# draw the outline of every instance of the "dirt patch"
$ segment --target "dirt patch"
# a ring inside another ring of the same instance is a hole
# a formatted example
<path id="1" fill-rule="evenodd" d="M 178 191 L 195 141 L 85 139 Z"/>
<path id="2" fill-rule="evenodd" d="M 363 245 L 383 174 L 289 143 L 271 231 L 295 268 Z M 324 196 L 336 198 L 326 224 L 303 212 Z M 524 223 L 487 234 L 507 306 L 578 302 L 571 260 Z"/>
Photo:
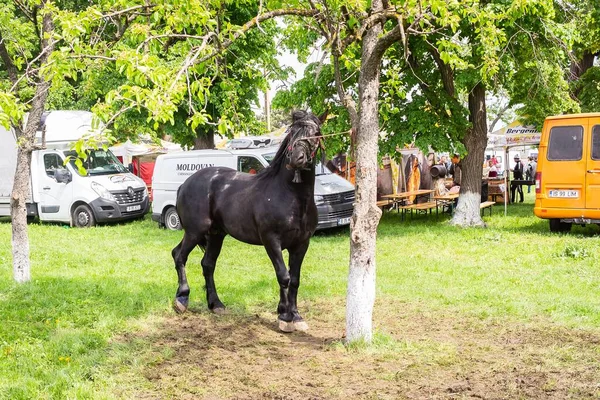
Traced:
<path id="1" fill-rule="evenodd" d="M 311 309 L 305 316 L 310 324 L 310 333 L 282 334 L 278 332 L 274 313 L 215 316 L 202 311 L 168 318 L 152 333 L 140 334 L 141 338 L 152 345 L 151 352 L 171 355 L 145 368 L 145 388 L 126 393 L 127 397 L 150 399 L 172 398 L 191 399 L 275 399 L 282 400 L 311 399 L 507 399 L 530 398 L 535 399 L 600 398 L 600 333 L 556 327 L 547 322 L 533 322 L 526 324 L 493 320 L 481 320 L 448 313 L 425 311 L 417 305 L 397 304 L 389 300 L 377 304 L 375 320 L 383 333 L 376 336 L 375 347 L 346 349 L 341 344 L 344 326 L 343 303 L 303 304 L 300 309 Z"/>

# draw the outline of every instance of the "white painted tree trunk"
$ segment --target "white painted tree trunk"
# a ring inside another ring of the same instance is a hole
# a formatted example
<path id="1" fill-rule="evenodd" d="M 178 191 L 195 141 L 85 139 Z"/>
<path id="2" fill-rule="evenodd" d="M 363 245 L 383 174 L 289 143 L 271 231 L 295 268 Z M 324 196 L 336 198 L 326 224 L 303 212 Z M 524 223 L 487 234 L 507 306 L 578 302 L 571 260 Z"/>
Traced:
<path id="1" fill-rule="evenodd" d="M 459 199 L 451 224 L 459 226 L 480 226 L 484 228 L 485 224 L 480 215 L 480 209 L 481 195 L 478 193 L 469 191 L 461 192 Z"/>
<path id="2" fill-rule="evenodd" d="M 19 146 L 17 158 L 17 164 L 11 199 L 12 246 L 13 252 L 13 276 L 15 281 L 21 283 L 31 280 L 30 269 L 30 264 L 29 241 L 27 227 L 27 217 L 26 202 L 29 192 L 29 183 L 31 156 L 31 150 L 27 151 Z"/>
<path id="3" fill-rule="evenodd" d="M 462 166 L 461 171 L 460 195 L 454 215 L 451 221 L 452 225 L 467 227 L 484 227 L 486 226 L 480 214 L 481 191 L 484 154 L 487 143 L 487 124 L 485 94 L 485 86 L 479 81 L 469 94 L 469 108 L 470 114 L 469 118 L 472 124 L 471 128 L 467 133 L 464 139 L 464 143 L 468 153 L 461 162 Z"/>
<path id="4" fill-rule="evenodd" d="M 382 212 L 376 205 L 376 195 L 378 143 L 379 131 L 378 114 L 379 74 L 382 51 L 374 52 L 382 28 L 380 24 L 376 24 L 363 36 L 359 88 L 359 123 L 356 141 L 356 202 L 351 222 L 350 259 L 346 311 L 346 342 L 363 340 L 369 343 L 372 339 L 372 317 L 375 298 L 376 264 L 376 236 L 378 223 Z M 373 4 L 374 9 L 381 8 L 381 0 L 375 0 Z"/>
<path id="5" fill-rule="evenodd" d="M 35 139 L 44 109 L 50 86 L 50 82 L 47 77 L 42 76 L 40 72 L 35 90 L 35 95 L 32 101 L 25 129 L 16 126 L 18 148 L 16 170 L 11 199 L 12 240 L 13 272 L 15 281 L 22 283 L 31 280 L 30 266 L 29 239 L 28 235 L 26 201 L 29 194 L 29 184 L 31 157 L 36 144 Z M 54 27 L 51 12 L 39 13 L 43 14 L 42 23 L 42 46 L 43 52 L 39 59 L 39 63 L 43 66 L 47 61 L 54 48 L 52 34 Z"/>

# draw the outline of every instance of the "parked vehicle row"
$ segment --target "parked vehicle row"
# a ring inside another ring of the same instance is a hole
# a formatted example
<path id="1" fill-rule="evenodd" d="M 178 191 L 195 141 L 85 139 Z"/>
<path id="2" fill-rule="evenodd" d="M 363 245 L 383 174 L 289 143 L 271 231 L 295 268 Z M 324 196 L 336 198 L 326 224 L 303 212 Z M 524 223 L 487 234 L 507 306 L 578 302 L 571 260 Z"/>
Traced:
<path id="1" fill-rule="evenodd" d="M 143 181 L 129 172 L 111 152 L 102 149 L 90 150 L 84 163 L 87 173 L 81 174 L 75 164 L 74 159 L 77 155 L 70 147 L 71 143 L 89 132 L 92 125 L 92 114 L 84 111 L 53 111 L 44 115 L 41 128 L 46 127 L 46 149 L 33 151 L 30 172 L 30 191 L 27 203 L 27 212 L 29 217 L 39 217 L 40 221 L 53 221 L 67 223 L 73 226 L 82 227 L 92 226 L 97 222 L 119 221 L 141 217 L 149 210 L 148 191 Z M 0 147 L 0 216 L 10 216 L 10 197 L 13 185 L 17 158 L 17 147 L 15 133 L 0 126 L 0 136 L 4 144 Z M 65 159 L 70 156 L 72 160 L 65 165 Z"/>
<path id="2" fill-rule="evenodd" d="M 279 145 L 265 147 L 222 150 L 199 150 L 159 155 L 156 161 L 152 184 L 153 201 L 152 206 L 152 219 L 158 222 L 159 226 L 171 229 L 180 229 L 180 222 L 175 207 L 176 203 L 177 189 L 187 178 L 200 169 L 213 166 L 225 166 L 245 173 L 255 174 L 267 167 L 276 154 Z M 355 200 L 354 186 L 344 179 L 332 173 L 320 163 L 316 169 L 315 192 L 315 201 L 318 211 L 318 229 L 348 225 L 353 211 L 353 204 Z"/>
<path id="3" fill-rule="evenodd" d="M 44 114 L 41 127 L 46 130 L 46 149 L 33 151 L 30 172 L 30 190 L 27 203 L 28 216 L 39 217 L 40 221 L 57 221 L 80 227 L 88 227 L 100 222 L 124 220 L 142 217 L 150 208 L 149 193 L 143 181 L 129 172 L 109 150 L 100 149 L 90 150 L 84 163 L 87 173 L 81 174 L 73 161 L 77 156 L 70 148 L 72 142 L 89 133 L 92 126 L 92 113 L 83 111 L 53 111 Z M 572 224 L 600 224 L 600 113 L 548 117 L 545 122 L 540 143 L 536 179 L 535 216 L 550 220 L 550 229 L 557 232 L 568 231 Z M 152 179 L 153 201 L 151 218 L 167 229 L 180 229 L 180 222 L 175 208 L 177 190 L 182 183 L 197 170 L 211 166 L 224 166 L 248 173 L 257 173 L 268 166 L 276 153 L 279 143 L 272 140 L 253 140 L 245 138 L 232 141 L 227 150 L 201 150 L 164 154 L 157 158 Z M 354 186 L 319 164 L 315 184 L 315 200 L 319 213 L 318 229 L 349 224 L 355 198 Z M 0 136 L 4 144 L 0 147 L 0 216 L 10 216 L 10 200 L 17 160 L 17 146 L 15 133 L 0 126 Z M 66 163 L 67 156 L 71 161 Z"/>
<path id="4" fill-rule="evenodd" d="M 92 113 L 83 111 L 52 111 L 44 115 L 40 129 L 44 128 L 46 132 L 46 149 L 33 151 L 30 172 L 30 191 L 27 203 L 27 212 L 29 217 L 38 217 L 40 221 L 51 221 L 67 223 L 79 227 L 90 227 L 99 222 L 117 221 L 143 217 L 150 208 L 149 192 L 143 180 L 129 172 L 113 154 L 110 150 L 99 149 L 89 150 L 87 159 L 83 161 L 87 173 L 81 174 L 74 161 L 77 155 L 71 148 L 72 143 L 92 131 Z M 210 150 L 184 151 L 161 155 L 157 158 L 152 179 L 152 219 L 158 222 L 159 226 L 174 229 L 180 229 L 179 218 L 175 209 L 177 190 L 182 183 L 197 170 L 211 166 L 224 166 L 254 175 L 267 167 L 275 155 L 279 145 L 279 141 L 251 140 L 232 140 L 228 150 Z M 318 229 L 348 225 L 352 214 L 355 197 L 353 185 L 319 164 L 316 171 L 315 200 L 319 214 Z M 5 144 L 0 147 L 0 217 L 10 216 L 10 200 L 16 167 L 17 146 L 15 133 L 0 126 L 0 136 Z"/>

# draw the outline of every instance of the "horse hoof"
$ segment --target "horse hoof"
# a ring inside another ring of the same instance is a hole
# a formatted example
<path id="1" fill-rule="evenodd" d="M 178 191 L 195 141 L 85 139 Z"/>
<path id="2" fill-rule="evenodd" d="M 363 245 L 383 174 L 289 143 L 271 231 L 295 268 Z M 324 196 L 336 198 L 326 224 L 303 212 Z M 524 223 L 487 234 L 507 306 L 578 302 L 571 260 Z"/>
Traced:
<path id="1" fill-rule="evenodd" d="M 295 326 L 294 322 L 290 321 L 291 322 L 281 321 L 283 320 L 278 320 L 279 326 L 279 330 L 285 333 L 290 333 L 294 331 L 296 329 Z"/>
<path id="2" fill-rule="evenodd" d="M 186 312 L 187 310 L 187 304 L 185 304 L 180 301 L 176 298 L 174 301 L 173 305 L 173 309 L 179 314 L 182 314 Z"/>
<path id="3" fill-rule="evenodd" d="M 217 315 L 224 315 L 228 313 L 228 310 L 224 307 L 216 307 L 210 310 Z"/>
<path id="4" fill-rule="evenodd" d="M 293 324 L 296 331 L 305 332 L 307 332 L 309 328 L 307 323 L 305 321 L 301 320 L 299 321 L 294 321 Z"/>

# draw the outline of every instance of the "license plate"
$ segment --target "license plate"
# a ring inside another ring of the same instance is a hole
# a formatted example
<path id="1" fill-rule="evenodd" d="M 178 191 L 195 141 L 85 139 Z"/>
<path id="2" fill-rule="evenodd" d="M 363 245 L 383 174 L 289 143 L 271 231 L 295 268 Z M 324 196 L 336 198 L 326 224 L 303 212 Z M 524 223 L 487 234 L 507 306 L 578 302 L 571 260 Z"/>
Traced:
<path id="1" fill-rule="evenodd" d="M 579 196 L 579 191 L 577 190 L 550 190 L 549 193 L 549 197 L 554 198 L 578 198 Z"/>
<path id="2" fill-rule="evenodd" d="M 350 223 L 350 217 L 345 217 L 347 218 L 342 218 L 338 219 L 338 225 L 346 225 Z"/>
<path id="3" fill-rule="evenodd" d="M 141 209 L 141 205 L 136 205 L 132 206 L 128 206 L 126 209 L 127 213 L 128 212 L 136 211 Z"/>

